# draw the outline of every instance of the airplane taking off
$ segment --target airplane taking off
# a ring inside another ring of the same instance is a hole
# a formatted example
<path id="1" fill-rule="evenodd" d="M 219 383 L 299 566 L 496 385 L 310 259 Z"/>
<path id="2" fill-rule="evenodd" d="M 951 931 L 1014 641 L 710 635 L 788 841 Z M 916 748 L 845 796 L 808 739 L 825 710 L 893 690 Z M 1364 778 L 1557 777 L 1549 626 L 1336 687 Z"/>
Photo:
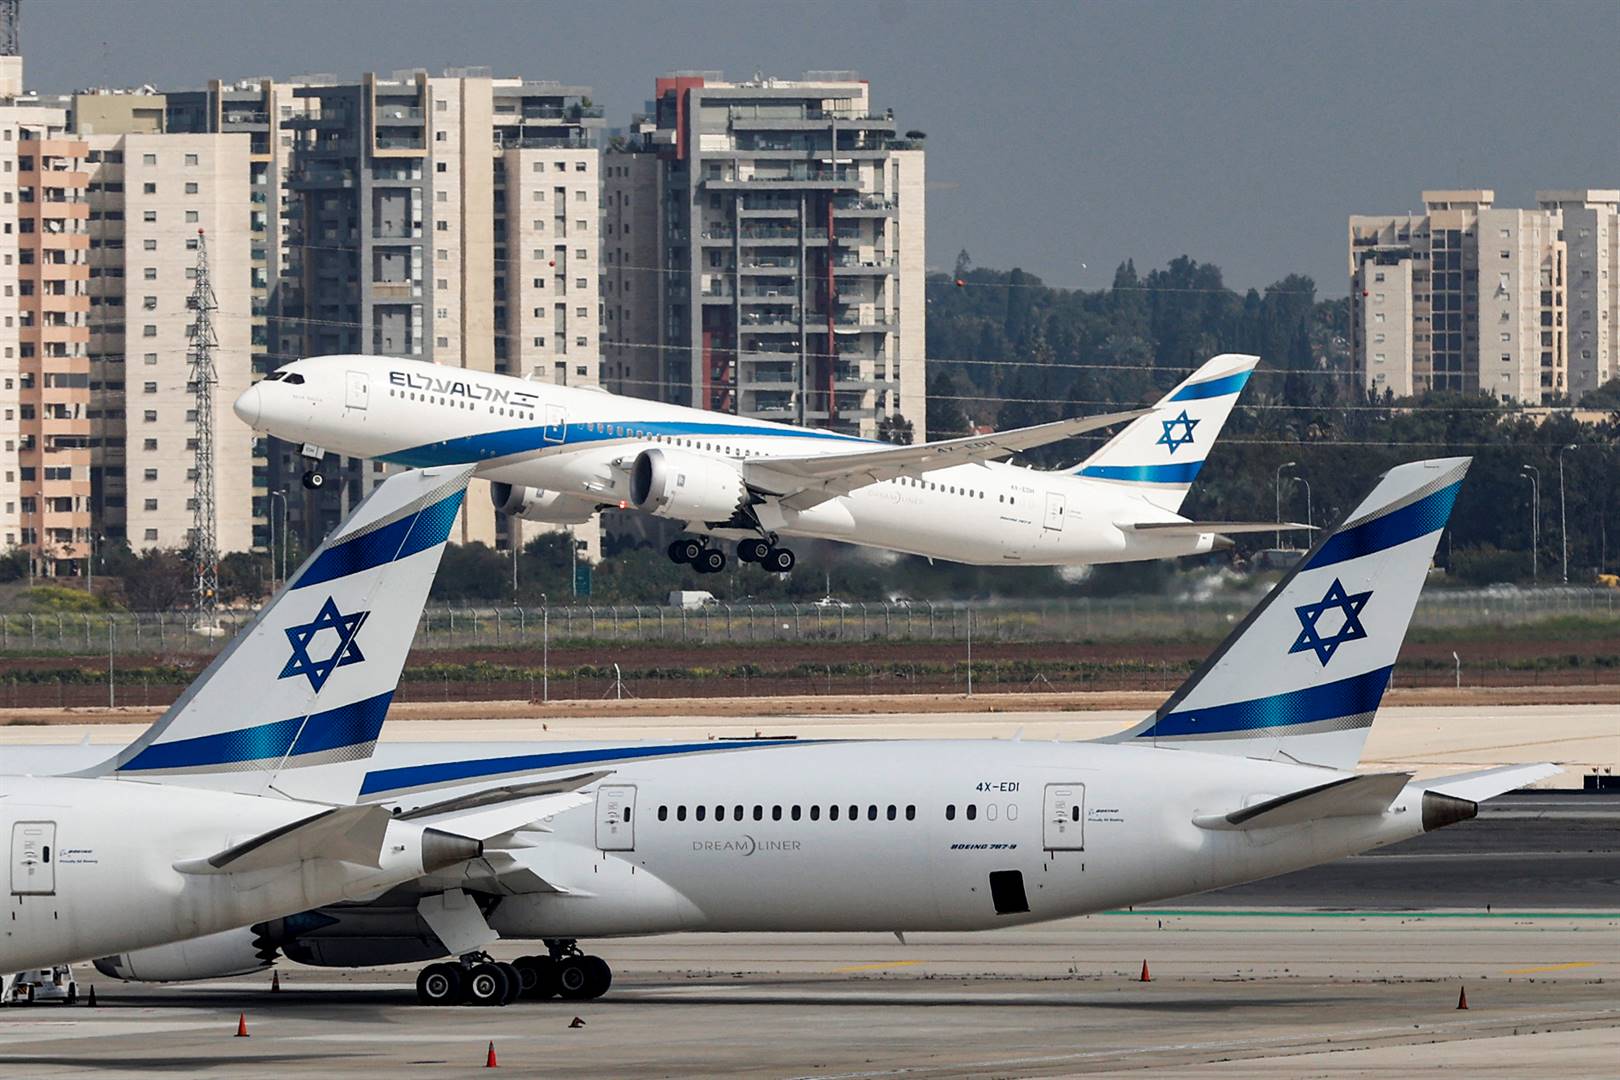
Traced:
<path id="1" fill-rule="evenodd" d="M 410 814 L 419 804 L 474 797 L 487 784 L 573 783 L 586 768 L 594 810 L 563 811 L 536 823 L 526 845 L 420 878 L 368 904 L 337 905 L 220 934 L 188 955 L 174 946 L 99 960 L 100 970 L 126 979 L 200 979 L 267 966 L 279 952 L 300 963 L 354 968 L 461 956 L 425 967 L 416 984 L 422 1002 L 502 1004 L 516 996 L 590 998 L 607 990 L 612 975 L 605 961 L 579 953 L 577 939 L 685 931 L 961 931 L 1057 919 L 1259 880 L 1390 844 L 1476 816 L 1477 802 L 1561 771 L 1553 765 L 1512 766 L 1418 782 L 1410 771 L 1354 772 L 1439 540 L 1468 467 L 1468 458 L 1407 463 L 1388 472 L 1334 532 L 1322 538 L 1185 683 L 1148 719 L 1127 731 L 1093 742 L 742 739 L 665 744 L 477 743 L 384 745 L 366 778 L 361 797 Z M 483 948 L 498 938 L 544 939 L 548 954 L 520 958 L 504 994 L 476 981 Z"/>
<path id="2" fill-rule="evenodd" d="M 1177 512 L 1259 358 L 1226 353 L 1207 362 L 1151 408 L 905 447 L 617 395 L 414 361 L 353 354 L 308 358 L 285 365 L 242 393 L 233 408 L 252 428 L 299 444 L 316 463 L 305 483 L 320 486 L 319 459 L 328 450 L 415 467 L 474 463 L 502 512 L 553 524 L 580 523 L 603 508 L 633 508 L 680 523 L 698 536 L 679 539 L 668 549 L 671 559 L 710 574 L 725 569 L 726 556 L 710 538 L 736 539 L 738 558 L 785 574 L 796 562 L 783 537 L 811 537 L 978 565 L 1074 565 L 1155 559 L 1208 552 L 1227 543 L 1221 534 L 1303 528 L 1295 524 L 1189 521 Z M 1077 468 L 1066 473 L 1018 467 L 998 458 L 1120 423 L 1128 426 Z"/>
<path id="3" fill-rule="evenodd" d="M 405 473 L 382 483 L 151 728 L 112 759 L 69 776 L 0 776 L 0 833 L 10 845 L 9 918 L 0 923 L 0 972 L 87 960 L 117 950 L 154 946 L 344 900 L 362 899 L 486 852 L 483 840 L 583 797 L 573 793 L 466 814 L 456 804 L 395 816 L 377 804 L 353 805 L 472 470 L 457 468 Z M 8 751 L 8 772 L 20 764 Z"/>

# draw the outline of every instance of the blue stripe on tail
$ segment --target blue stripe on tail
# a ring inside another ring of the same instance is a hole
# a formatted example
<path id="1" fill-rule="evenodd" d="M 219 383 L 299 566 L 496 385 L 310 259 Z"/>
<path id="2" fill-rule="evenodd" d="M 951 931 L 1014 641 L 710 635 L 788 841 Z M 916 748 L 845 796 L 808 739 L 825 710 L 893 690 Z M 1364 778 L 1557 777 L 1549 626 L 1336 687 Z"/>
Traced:
<path id="1" fill-rule="evenodd" d="M 1336 533 L 1325 542 L 1303 569 L 1309 570 L 1332 565 L 1379 552 L 1421 537 L 1445 527 L 1461 486 L 1460 480 L 1411 504 Z"/>
<path id="2" fill-rule="evenodd" d="M 1164 464 L 1127 466 L 1102 465 L 1087 466 L 1079 470 L 1078 476 L 1141 483 L 1190 484 L 1195 479 L 1203 464 L 1203 460 Z"/>
<path id="3" fill-rule="evenodd" d="M 394 692 L 390 690 L 380 695 L 331 710 L 243 729 L 150 745 L 118 770 L 122 773 L 150 770 L 206 767 L 276 759 L 289 754 L 297 756 L 369 744 L 377 739 Z"/>
<path id="4" fill-rule="evenodd" d="M 1169 713 L 1138 734 L 1138 738 L 1215 735 L 1292 726 L 1370 713 L 1377 709 L 1392 671 L 1392 665 L 1333 682 L 1245 701 Z"/>
<path id="5" fill-rule="evenodd" d="M 362 572 L 415 554 L 445 541 L 462 503 L 465 491 L 459 490 L 415 513 L 375 530 L 338 543 L 322 552 L 303 574 L 294 580 L 290 588 L 297 589 Z"/>
<path id="6" fill-rule="evenodd" d="M 1185 386 L 1173 394 L 1171 401 L 1197 400 L 1236 394 L 1242 391 L 1252 372 L 1247 370 L 1226 376 Z"/>

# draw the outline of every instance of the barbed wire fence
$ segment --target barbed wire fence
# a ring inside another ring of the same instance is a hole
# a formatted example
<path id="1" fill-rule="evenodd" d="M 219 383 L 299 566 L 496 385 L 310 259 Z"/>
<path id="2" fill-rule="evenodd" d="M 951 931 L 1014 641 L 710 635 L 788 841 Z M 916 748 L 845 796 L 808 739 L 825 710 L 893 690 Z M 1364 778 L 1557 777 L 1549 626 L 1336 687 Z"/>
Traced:
<path id="1" fill-rule="evenodd" d="M 657 605 L 562 605 L 547 607 L 441 607 L 424 610 L 396 701 L 464 700 L 950 692 L 984 692 L 1084 689 L 1172 689 L 1190 669 L 1189 647 L 1217 641 L 1251 610 L 1255 597 L 1209 599 L 1154 596 L 1039 601 L 767 604 L 710 604 L 689 609 Z M 241 609 L 202 624 L 185 612 L 0 614 L 0 707 L 165 706 L 256 613 Z M 1422 595 L 1412 622 L 1415 632 L 1505 630 L 1563 619 L 1612 621 L 1620 638 L 1620 589 L 1570 587 L 1535 590 L 1432 590 Z M 1468 633 L 1463 635 L 1454 664 L 1404 662 L 1397 668 L 1396 685 L 1530 685 L 1546 682 L 1620 682 L 1620 663 L 1601 655 L 1576 664 L 1551 664 L 1501 655 L 1469 657 Z M 748 646 L 769 646 L 774 654 L 796 644 L 873 648 L 784 655 L 769 663 L 757 663 Z M 1026 658 L 999 655 L 970 660 L 969 646 L 1044 645 Z M 647 649 L 628 664 L 626 650 Z"/>

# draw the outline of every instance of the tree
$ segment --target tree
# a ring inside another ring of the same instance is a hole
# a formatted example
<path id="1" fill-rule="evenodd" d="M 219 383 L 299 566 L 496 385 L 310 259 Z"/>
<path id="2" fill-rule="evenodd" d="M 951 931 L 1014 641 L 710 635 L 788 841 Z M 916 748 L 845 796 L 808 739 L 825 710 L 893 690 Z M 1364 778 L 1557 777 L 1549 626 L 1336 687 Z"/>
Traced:
<path id="1" fill-rule="evenodd" d="M 877 432 L 879 440 L 899 445 L 910 445 L 914 439 L 914 425 L 901 414 L 897 413 L 892 416 L 883 416 L 879 421 Z"/>
<path id="2" fill-rule="evenodd" d="M 122 579 L 127 604 L 132 610 L 146 612 L 168 611 L 190 606 L 194 582 L 193 569 L 180 551 L 153 548 L 133 557 Z"/>

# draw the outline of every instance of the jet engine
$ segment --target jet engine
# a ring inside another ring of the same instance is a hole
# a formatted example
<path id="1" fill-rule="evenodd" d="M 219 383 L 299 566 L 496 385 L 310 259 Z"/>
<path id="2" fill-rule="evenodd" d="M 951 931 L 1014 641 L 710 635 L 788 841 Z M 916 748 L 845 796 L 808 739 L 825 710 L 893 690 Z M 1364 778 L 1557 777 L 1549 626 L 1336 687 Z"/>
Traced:
<path id="1" fill-rule="evenodd" d="M 95 959 L 94 967 L 106 976 L 126 981 L 159 982 L 184 981 L 226 977 L 252 973 L 269 967 L 276 959 L 277 947 L 263 936 L 261 927 L 247 927 L 220 932 L 198 938 Z"/>
<path id="2" fill-rule="evenodd" d="M 490 486 L 492 501 L 499 512 L 531 521 L 555 524 L 579 524 L 589 520 L 595 509 L 591 503 L 559 492 L 493 481 Z"/>
<path id="3" fill-rule="evenodd" d="M 631 502 L 639 509 L 663 517 L 686 521 L 723 522 L 731 520 L 749 501 L 749 494 L 742 476 L 726 462 L 680 451 L 661 448 L 651 448 L 641 452 L 633 463 L 630 481 Z"/>

